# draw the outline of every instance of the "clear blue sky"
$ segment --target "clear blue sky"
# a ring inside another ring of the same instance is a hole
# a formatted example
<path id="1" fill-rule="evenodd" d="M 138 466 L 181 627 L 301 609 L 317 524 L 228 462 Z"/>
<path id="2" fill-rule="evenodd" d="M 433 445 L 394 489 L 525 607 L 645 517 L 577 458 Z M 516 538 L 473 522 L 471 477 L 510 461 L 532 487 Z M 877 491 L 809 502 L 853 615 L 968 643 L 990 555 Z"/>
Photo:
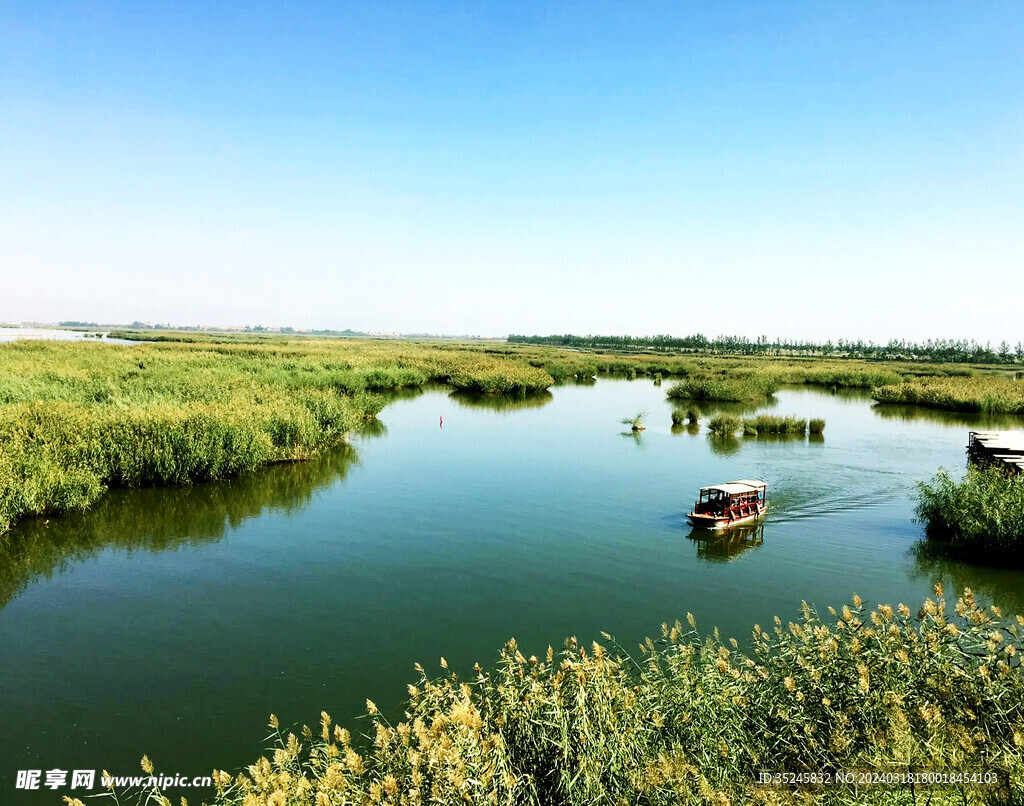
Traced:
<path id="1" fill-rule="evenodd" d="M 1024 333 L 1024 5 L 1016 2 L 482 3 L 40 3 L 0 3 L 0 320 L 89 320 L 281 325 L 502 335 L 509 332 L 722 333 L 818 338 L 962 336 L 1016 342 Z"/>

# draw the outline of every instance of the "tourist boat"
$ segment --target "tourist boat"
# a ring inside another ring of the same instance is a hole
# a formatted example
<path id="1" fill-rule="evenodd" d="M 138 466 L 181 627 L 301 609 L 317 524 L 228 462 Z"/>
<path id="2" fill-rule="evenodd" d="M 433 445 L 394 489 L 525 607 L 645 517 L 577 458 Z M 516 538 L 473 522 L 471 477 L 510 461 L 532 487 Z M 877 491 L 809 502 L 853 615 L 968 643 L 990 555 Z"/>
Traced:
<path id="1" fill-rule="evenodd" d="M 695 504 L 694 510 L 687 514 L 688 520 L 696 527 L 707 529 L 724 529 L 740 524 L 749 524 L 763 517 L 766 512 L 766 485 L 764 481 L 750 480 L 740 480 L 706 487 L 700 489 L 699 499 Z"/>

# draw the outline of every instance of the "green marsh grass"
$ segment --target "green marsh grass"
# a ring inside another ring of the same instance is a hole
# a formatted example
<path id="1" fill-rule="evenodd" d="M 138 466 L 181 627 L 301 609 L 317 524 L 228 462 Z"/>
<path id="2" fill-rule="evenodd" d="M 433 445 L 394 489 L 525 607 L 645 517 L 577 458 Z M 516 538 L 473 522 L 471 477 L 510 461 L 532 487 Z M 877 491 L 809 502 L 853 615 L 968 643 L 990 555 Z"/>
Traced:
<path id="1" fill-rule="evenodd" d="M 691 406 L 685 409 L 678 407 L 673 409 L 671 417 L 673 425 L 680 425 L 684 424 L 695 425 L 699 422 L 700 413 L 695 407 Z"/>
<path id="2" fill-rule="evenodd" d="M 824 419 L 818 418 L 809 419 L 809 433 L 813 435 L 819 435 L 823 433 L 826 423 Z"/>
<path id="3" fill-rule="evenodd" d="M 880 418 L 909 422 L 922 421 L 953 426 L 961 426 L 974 430 L 1018 430 L 1024 427 L 1024 419 L 1021 415 L 1005 414 L 981 414 L 974 412 L 959 412 L 906 404 L 876 403 L 872 406 L 872 412 Z"/>
<path id="4" fill-rule="evenodd" d="M 128 346 L 91 342 L 21 341 L 0 345 L 0 534 L 22 516 L 58 514 L 88 508 L 107 488 L 190 483 L 246 473 L 269 463 L 307 459 L 345 441 L 347 435 L 376 417 L 386 400 L 377 393 L 417 388 L 428 382 L 442 382 L 456 389 L 479 394 L 517 394 L 524 397 L 546 390 L 554 381 L 548 373 L 523 361 L 447 344 L 441 346 L 410 343 L 267 339 L 148 343 Z"/>
<path id="5" fill-rule="evenodd" d="M 1001 467 L 981 468 L 970 466 L 963 481 L 957 482 L 941 469 L 930 482 L 918 482 L 916 519 L 924 525 L 928 537 L 949 544 L 966 558 L 980 560 L 997 560 L 1024 568 L 1024 474 L 1008 475 Z"/>
<path id="6" fill-rule="evenodd" d="M 726 438 L 733 437 L 743 426 L 743 421 L 737 416 L 730 414 L 719 414 L 709 419 L 708 426 L 709 435 L 716 437 L 722 437 Z"/>
<path id="7" fill-rule="evenodd" d="M 759 400 L 773 395 L 780 386 L 772 377 L 751 376 L 741 377 L 715 377 L 709 376 L 691 377 L 673 384 L 669 389 L 667 394 L 670 399 L 680 399 L 737 402 Z"/>
<path id="8" fill-rule="evenodd" d="M 113 548 L 134 551 L 161 552 L 181 546 L 197 546 L 220 539 L 243 521 L 269 511 L 290 513 L 307 506 L 317 491 L 345 477 L 350 467 L 359 461 L 353 446 L 343 445 L 290 467 L 276 466 L 239 478 L 158 490 L 112 491 L 98 499 L 86 513 L 72 512 L 57 520 L 24 519 L 1 541 L 5 555 L 0 565 L 0 607 L 7 605 L 32 579 L 51 576 L 58 568 Z"/>
<path id="9" fill-rule="evenodd" d="M 367 700 L 366 742 L 322 713 L 318 724 L 288 732 L 273 715 L 268 754 L 237 773 L 215 772 L 216 806 L 326 805 L 331 804 L 578 806 L 627 803 L 660 806 L 719 804 L 1012 804 L 1024 799 L 1024 616 L 1013 617 L 977 601 L 969 589 L 952 605 L 936 585 L 936 595 L 918 607 L 879 605 L 871 610 L 859 599 L 821 615 L 807 603 L 794 621 L 756 625 L 743 645 L 697 629 L 693 618 L 662 625 L 658 640 L 648 639 L 632 653 L 607 636 L 591 645 L 570 637 L 561 650 L 526 656 L 513 639 L 502 649 L 495 666 L 457 675 L 442 658 L 437 677 L 418 669 L 402 719 L 392 724 Z M 757 771 L 843 770 L 856 768 L 892 771 L 982 769 L 998 773 L 1000 785 L 985 790 L 952 784 L 923 793 L 898 784 L 864 791 L 836 785 L 819 789 L 760 789 L 753 783 Z"/>
<path id="10" fill-rule="evenodd" d="M 744 433 L 750 435 L 804 435 L 807 430 L 807 420 L 789 416 L 785 417 L 769 415 L 760 415 L 752 418 L 744 418 L 743 423 Z"/>
<path id="11" fill-rule="evenodd" d="M 593 368 L 596 374 L 627 375 L 631 370 L 642 375 L 653 375 L 660 372 L 665 377 L 687 378 L 693 376 L 759 376 L 780 384 L 815 385 L 830 388 L 870 388 L 922 377 L 974 377 L 978 372 L 969 366 L 894 360 L 876 361 L 860 359 L 776 356 L 699 355 L 689 354 L 673 355 L 632 352 L 589 351 L 523 344 L 508 344 L 477 349 L 493 354 L 525 360 L 535 366 L 546 367 L 549 362 L 560 362 L 567 366 L 578 364 Z"/>
<path id="12" fill-rule="evenodd" d="M 872 393 L 874 399 L 882 403 L 910 404 L 954 411 L 999 414 L 1024 414 L 1024 382 L 990 375 L 984 376 L 941 378 L 922 378 L 876 387 Z"/>

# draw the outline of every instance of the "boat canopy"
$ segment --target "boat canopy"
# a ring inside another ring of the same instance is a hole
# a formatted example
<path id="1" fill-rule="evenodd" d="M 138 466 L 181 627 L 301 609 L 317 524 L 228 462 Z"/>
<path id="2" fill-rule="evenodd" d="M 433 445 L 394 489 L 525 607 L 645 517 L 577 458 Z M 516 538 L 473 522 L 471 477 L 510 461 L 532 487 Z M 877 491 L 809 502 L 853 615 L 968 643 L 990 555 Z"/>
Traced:
<path id="1" fill-rule="evenodd" d="M 742 480 L 701 488 L 701 493 L 714 490 L 722 492 L 728 495 L 735 495 L 752 492 L 762 489 L 766 486 L 764 482 L 753 480 Z"/>

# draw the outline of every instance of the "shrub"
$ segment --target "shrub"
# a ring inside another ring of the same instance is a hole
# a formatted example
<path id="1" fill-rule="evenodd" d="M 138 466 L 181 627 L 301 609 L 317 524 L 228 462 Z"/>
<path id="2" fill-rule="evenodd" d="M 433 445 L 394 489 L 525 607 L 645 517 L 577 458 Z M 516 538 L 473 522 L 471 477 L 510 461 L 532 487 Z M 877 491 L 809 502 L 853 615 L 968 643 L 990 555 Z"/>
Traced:
<path id="1" fill-rule="evenodd" d="M 824 419 L 816 418 L 809 421 L 809 432 L 812 434 L 819 434 L 823 433 L 826 424 Z"/>
<path id="2" fill-rule="evenodd" d="M 742 426 L 742 422 L 740 418 L 731 414 L 720 414 L 715 416 L 709 421 L 708 426 L 709 434 L 716 437 L 732 437 Z"/>
<path id="3" fill-rule="evenodd" d="M 778 384 L 772 377 L 751 376 L 732 378 L 704 376 L 687 378 L 672 385 L 667 394 L 670 399 L 684 399 L 735 402 L 762 399 L 770 396 L 780 388 Z"/>
<path id="4" fill-rule="evenodd" d="M 803 435 L 807 429 L 807 421 L 796 417 L 785 417 L 769 415 L 761 415 L 753 418 L 746 418 L 743 422 L 745 434 L 756 435 L 776 434 L 785 435 Z"/>
<path id="5" fill-rule="evenodd" d="M 957 482 L 941 469 L 930 482 L 918 482 L 916 516 L 923 525 L 929 538 L 947 542 L 978 558 L 999 558 L 1024 566 L 1024 475 L 1009 476 L 999 468 L 979 468 L 971 466 L 962 482 Z"/>

